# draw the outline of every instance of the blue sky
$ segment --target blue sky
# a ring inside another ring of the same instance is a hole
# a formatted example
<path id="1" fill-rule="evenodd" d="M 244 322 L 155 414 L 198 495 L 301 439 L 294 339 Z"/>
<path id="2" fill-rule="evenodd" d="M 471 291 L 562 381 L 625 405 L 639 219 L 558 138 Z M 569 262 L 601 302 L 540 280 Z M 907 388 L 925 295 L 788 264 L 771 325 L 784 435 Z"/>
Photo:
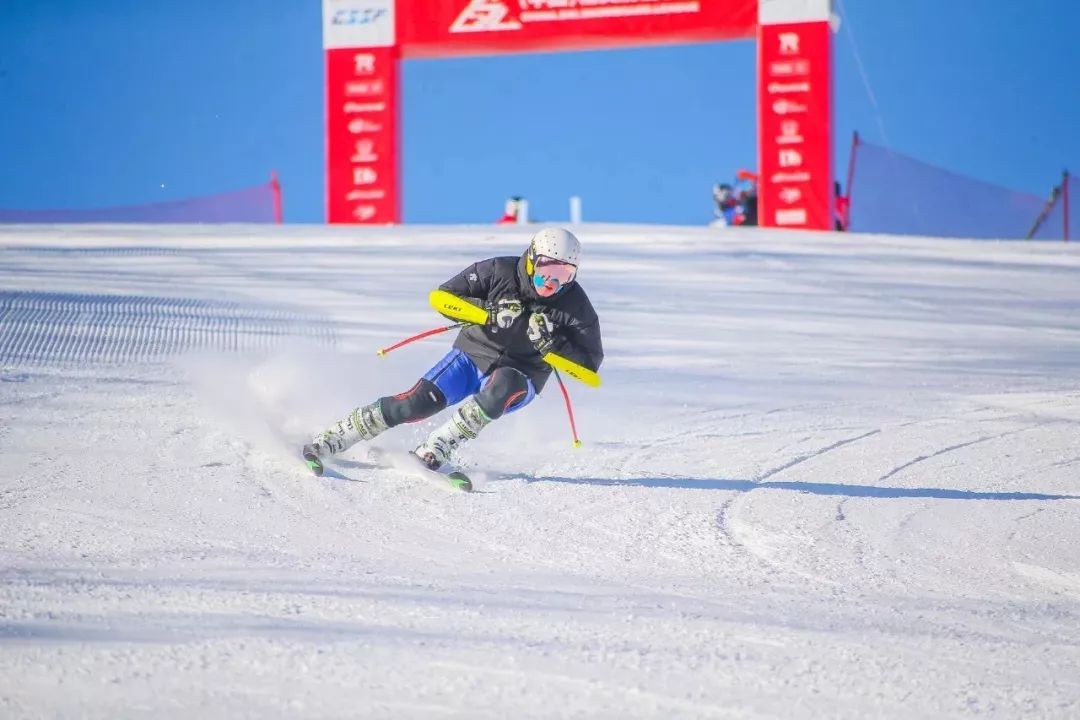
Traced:
<path id="1" fill-rule="evenodd" d="M 323 217 L 323 73 L 319 1 L 311 0 L 191 0 L 4 0 L 0 16 L 0 208 L 92 207 L 171 200 L 258 184 L 275 168 L 283 180 L 287 222 L 320 222 Z M 583 197 L 585 220 L 701 224 L 711 219 L 711 185 L 755 164 L 755 55 L 752 41 L 633 50 L 406 62 L 403 67 L 404 220 L 411 223 L 493 222 L 509 194 L 527 195 L 539 219 L 564 220 L 570 194 Z M 1080 25 L 1080 2 L 1052 0 L 1023 4 L 1001 0 L 911 1 L 843 0 L 845 24 L 835 37 L 837 165 L 842 178 L 851 133 L 976 178 L 1043 195 L 1066 166 L 1080 173 L 1080 97 L 1075 80 L 1080 48 L 1072 34 Z M 851 41 L 853 37 L 869 87 L 869 93 Z"/>

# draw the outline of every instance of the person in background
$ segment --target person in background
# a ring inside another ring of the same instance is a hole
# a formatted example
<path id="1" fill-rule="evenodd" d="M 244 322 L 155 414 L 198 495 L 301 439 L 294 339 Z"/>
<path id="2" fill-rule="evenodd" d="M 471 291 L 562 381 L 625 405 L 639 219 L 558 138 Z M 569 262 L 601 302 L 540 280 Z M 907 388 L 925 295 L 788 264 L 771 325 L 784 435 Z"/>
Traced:
<path id="1" fill-rule="evenodd" d="M 736 224 L 747 226 L 758 226 L 758 174 L 741 168 L 737 174 L 738 202 L 742 209 L 741 222 Z"/>
<path id="2" fill-rule="evenodd" d="M 834 201 L 835 229 L 838 231 L 846 231 L 849 223 L 850 203 L 849 197 L 842 194 L 839 181 L 834 181 Z"/>
<path id="3" fill-rule="evenodd" d="M 506 200 L 504 214 L 497 222 L 497 224 L 517 224 L 522 211 L 524 198 L 518 196 L 514 196 Z"/>
<path id="4" fill-rule="evenodd" d="M 726 183 L 719 183 L 713 186 L 714 212 L 714 220 L 709 224 L 713 226 L 724 227 L 738 224 L 737 218 L 741 217 L 742 212 L 732 186 Z"/>

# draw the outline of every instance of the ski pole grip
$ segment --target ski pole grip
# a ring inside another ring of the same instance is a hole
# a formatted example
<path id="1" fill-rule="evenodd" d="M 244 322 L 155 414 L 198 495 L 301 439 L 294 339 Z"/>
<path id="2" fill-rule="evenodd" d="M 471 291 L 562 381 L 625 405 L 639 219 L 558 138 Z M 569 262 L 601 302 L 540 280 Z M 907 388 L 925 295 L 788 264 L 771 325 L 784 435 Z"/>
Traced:
<path id="1" fill-rule="evenodd" d="M 452 319 L 482 325 L 488 323 L 488 312 L 484 309 L 444 290 L 438 289 L 429 293 L 429 303 L 439 313 Z"/>

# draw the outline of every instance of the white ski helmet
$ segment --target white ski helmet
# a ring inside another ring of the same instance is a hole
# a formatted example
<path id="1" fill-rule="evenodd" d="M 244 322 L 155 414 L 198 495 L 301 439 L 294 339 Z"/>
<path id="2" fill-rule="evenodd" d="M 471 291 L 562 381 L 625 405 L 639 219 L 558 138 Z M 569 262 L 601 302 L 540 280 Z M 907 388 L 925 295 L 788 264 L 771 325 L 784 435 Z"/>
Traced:
<path id="1" fill-rule="evenodd" d="M 581 243 L 571 232 L 561 228 L 545 228 L 536 233 L 531 240 L 530 249 L 534 256 L 543 256 L 577 266 L 581 253 Z"/>
<path id="2" fill-rule="evenodd" d="M 561 228 L 544 228 L 533 236 L 526 254 L 526 272 L 540 295 L 546 297 L 560 291 L 575 279 L 581 256 L 581 243 L 571 232 Z M 543 272 L 546 267 L 549 271 Z"/>

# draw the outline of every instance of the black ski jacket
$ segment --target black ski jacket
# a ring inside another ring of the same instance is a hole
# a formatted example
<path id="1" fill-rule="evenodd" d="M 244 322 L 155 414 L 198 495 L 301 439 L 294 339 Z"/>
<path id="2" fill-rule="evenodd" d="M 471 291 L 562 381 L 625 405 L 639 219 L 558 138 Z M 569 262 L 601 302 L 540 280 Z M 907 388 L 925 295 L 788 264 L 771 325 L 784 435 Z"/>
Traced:
<path id="1" fill-rule="evenodd" d="M 517 299 L 523 304 L 523 312 L 508 329 L 471 324 L 460 331 L 454 345 L 469 356 L 483 374 L 502 366 L 512 367 L 526 374 L 540 393 L 551 372 L 551 367 L 544 362 L 527 335 L 529 316 L 534 312 L 543 312 L 554 325 L 554 343 L 550 350 L 596 372 L 604 359 L 598 318 L 583 288 L 575 280 L 551 298 L 542 298 L 535 291 L 525 271 L 525 255 L 490 258 L 473 264 L 440 286 L 439 288 L 483 307 L 501 299 Z"/>

